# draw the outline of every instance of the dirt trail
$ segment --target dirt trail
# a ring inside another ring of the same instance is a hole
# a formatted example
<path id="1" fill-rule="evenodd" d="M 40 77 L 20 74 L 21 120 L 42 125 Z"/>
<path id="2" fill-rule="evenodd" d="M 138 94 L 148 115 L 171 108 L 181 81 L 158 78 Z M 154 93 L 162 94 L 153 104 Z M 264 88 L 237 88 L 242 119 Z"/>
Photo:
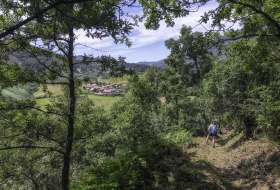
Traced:
<path id="1" fill-rule="evenodd" d="M 218 136 L 220 136 L 214 149 L 211 145 L 211 139 L 206 146 L 205 142 L 205 138 L 196 138 L 196 146 L 187 150 L 186 152 L 191 158 L 193 164 L 194 162 L 193 170 L 197 172 L 203 173 L 205 182 L 215 184 L 207 189 L 240 189 L 275 190 L 280 189 L 280 181 L 279 176 L 280 166 L 280 156 L 276 146 L 274 146 L 264 140 L 260 140 L 244 141 L 242 134 L 235 135 L 232 131 L 226 131 Z M 205 187 L 198 187 L 196 189 L 204 189 Z"/>

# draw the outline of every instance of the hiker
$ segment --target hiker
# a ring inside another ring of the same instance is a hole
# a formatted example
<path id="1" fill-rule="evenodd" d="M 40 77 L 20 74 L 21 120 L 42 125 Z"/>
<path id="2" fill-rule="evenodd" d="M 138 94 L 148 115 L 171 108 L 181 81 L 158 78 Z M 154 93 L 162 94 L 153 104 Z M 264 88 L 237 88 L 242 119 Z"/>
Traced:
<path id="1" fill-rule="evenodd" d="M 210 124 L 208 128 L 208 132 L 207 137 L 205 143 L 208 144 L 208 140 L 210 136 L 212 139 L 212 145 L 214 149 L 215 147 L 215 137 L 217 137 L 217 121 L 215 120 L 213 120 L 211 124 Z"/>

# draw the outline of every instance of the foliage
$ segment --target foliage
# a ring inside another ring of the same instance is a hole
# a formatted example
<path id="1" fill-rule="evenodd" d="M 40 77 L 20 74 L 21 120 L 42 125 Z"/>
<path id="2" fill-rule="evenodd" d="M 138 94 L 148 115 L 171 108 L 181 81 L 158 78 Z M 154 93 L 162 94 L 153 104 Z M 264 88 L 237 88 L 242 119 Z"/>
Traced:
<path id="1" fill-rule="evenodd" d="M 165 123 L 161 121 L 160 115 L 161 109 L 161 105 L 159 99 L 159 79 L 161 74 L 154 70 L 149 70 L 142 77 L 134 76 L 130 82 L 130 90 L 127 96 L 120 102 L 114 105 L 111 110 L 111 121 L 113 129 L 112 131 L 118 142 L 115 147 L 115 154 L 102 162 L 99 166 L 91 171 L 86 181 L 78 189 L 129 189 L 139 189 L 160 188 L 160 186 L 169 185 L 161 176 L 165 175 L 170 171 L 174 169 L 169 162 L 173 158 L 180 157 L 182 153 L 180 148 L 188 146 L 192 143 L 192 138 L 190 133 L 180 128 L 176 131 L 166 131 Z M 168 169 L 162 169 L 168 166 Z M 157 75 L 159 77 L 153 77 Z"/>
<path id="2" fill-rule="evenodd" d="M 184 129 L 178 129 L 165 134 L 163 134 L 163 138 L 170 142 L 171 143 L 175 144 L 179 147 L 188 147 L 194 143 L 192 140 L 192 134 Z"/>
<path id="3" fill-rule="evenodd" d="M 278 80 L 272 83 L 272 85 L 268 86 L 263 86 L 258 89 L 260 94 L 260 106 L 258 111 L 257 109 L 257 120 L 261 127 L 269 136 L 275 142 L 279 144 L 280 133 L 279 116 L 280 111 L 279 109 L 280 103 L 280 99 L 278 91 L 279 87 L 279 78 Z"/>
<path id="4" fill-rule="evenodd" d="M 127 36 L 140 20 L 145 19 L 145 27 L 157 30 L 162 19 L 171 27 L 174 23 L 174 18 L 188 15 L 193 8 L 202 6 L 209 0 L 193 1 L 149 1 L 145 0 L 133 1 L 120 0 L 112 1 L 57 1 L 53 2 L 44 0 L 34 1 L 25 0 L 13 1 L 2 0 L 0 4 L 1 9 L 0 38 L 1 53 L 0 88 L 2 93 L 0 101 L 0 127 L 1 131 L 0 156 L 1 165 L 0 170 L 1 188 L 8 189 L 172 189 L 181 189 L 181 184 L 172 184 L 170 174 L 183 174 L 178 168 L 189 169 L 181 149 L 193 144 L 192 136 L 201 134 L 211 118 L 217 118 L 226 124 L 235 124 L 235 128 L 244 131 L 247 138 L 251 138 L 260 129 L 279 144 L 279 114 L 280 100 L 279 89 L 280 85 L 279 48 L 280 25 L 279 20 L 279 4 L 277 0 L 254 1 L 218 0 L 219 8 L 205 13 L 200 22 L 212 22 L 212 26 L 223 33 L 195 32 L 189 27 L 182 27 L 178 40 L 170 39 L 165 43 L 171 52 L 166 61 L 168 66 L 163 72 L 150 67 L 141 77 L 127 69 L 124 57 L 116 59 L 109 56 L 95 57 L 86 55 L 79 59 L 74 55 L 75 43 L 78 36 L 76 32 L 82 28 L 88 38 L 99 39 L 111 36 L 116 43 L 131 44 Z M 91 79 L 89 65 L 99 64 L 98 72 L 106 72 L 104 76 L 111 74 L 119 77 L 126 73 L 133 74 L 130 80 L 129 91 L 121 101 L 115 103 L 109 112 L 97 106 L 97 102 L 91 101 L 97 97 L 80 95 L 79 88 L 83 79 Z M 50 97 L 48 105 L 42 110 L 33 100 L 32 94 L 36 89 L 27 82 L 35 82 L 42 87 L 42 92 Z M 16 59 L 33 70 L 22 70 L 18 65 L 6 64 L 10 53 L 16 51 L 19 47 L 23 53 Z M 57 94 L 51 93 L 52 89 L 47 89 L 47 83 L 62 85 L 61 92 Z M 139 5 L 143 10 L 143 15 L 133 15 L 127 10 Z M 227 28 L 225 21 L 241 24 L 238 29 Z M 231 39 L 237 41 L 213 47 Z M 89 71 L 85 77 L 77 75 L 85 70 Z M 214 54 L 218 48 L 221 54 Z"/>
<path id="5" fill-rule="evenodd" d="M 27 147 L 36 149 L 42 146 L 46 149 L 61 154 L 56 161 L 60 165 L 61 175 L 60 181 L 61 188 L 66 190 L 70 188 L 70 177 L 75 170 L 75 165 L 71 159 L 75 159 L 76 144 L 79 138 L 80 130 L 81 126 L 88 124 L 92 125 L 86 116 L 90 117 L 85 113 L 79 116 L 78 105 L 79 93 L 77 89 L 81 83 L 80 78 L 76 76 L 75 65 L 89 63 L 100 63 L 102 72 L 110 67 L 110 73 L 116 76 L 120 76 L 124 74 L 125 64 L 124 58 L 120 57 L 117 60 L 109 56 L 104 56 L 94 59 L 85 55 L 82 61 L 76 60 L 74 55 L 75 43 L 77 36 L 75 33 L 80 29 L 84 30 L 87 37 L 92 38 L 102 39 L 106 37 L 112 37 L 116 43 L 124 43 L 128 46 L 132 45 L 127 38 L 127 36 L 136 24 L 140 17 L 126 13 L 126 9 L 132 7 L 138 2 L 144 10 L 143 16 L 147 18 L 146 22 L 148 27 L 154 29 L 158 29 L 160 20 L 165 20 L 168 25 L 172 25 L 174 18 L 188 14 L 188 8 L 176 11 L 171 10 L 181 5 L 168 0 L 163 4 L 156 1 L 102 1 L 98 2 L 94 1 L 65 1 L 51 2 L 43 0 L 37 1 L 32 1 L 24 0 L 22 1 L 2 1 L 0 5 L 2 13 L 1 17 L 2 21 L 1 34 L 1 39 L 5 38 L 5 44 L 9 44 L 1 53 L 1 57 L 7 57 L 8 54 L 19 48 L 28 54 L 28 62 L 35 66 L 33 70 L 36 71 L 31 79 L 33 81 L 44 84 L 43 91 L 47 92 L 45 84 L 50 83 L 63 85 L 63 95 L 51 98 L 51 104 L 47 105 L 43 111 L 37 107 L 31 107 L 34 118 L 39 117 L 43 118 L 42 113 L 46 114 L 47 123 L 54 119 L 57 129 L 50 124 L 45 132 L 44 130 L 40 133 L 45 139 L 39 142 L 39 147 L 32 145 Z M 150 107 L 146 104 L 157 100 L 156 94 L 141 93 L 140 87 L 144 87 L 147 91 L 154 87 L 144 85 L 140 79 L 138 82 L 140 88 L 136 87 L 132 90 L 133 94 L 141 94 L 134 99 L 143 106 L 152 110 L 157 109 L 158 103 L 154 103 L 155 107 Z M 155 8 L 162 15 L 154 14 Z M 10 114 L 8 120 L 15 120 Z M 93 106 L 92 102 L 89 101 L 87 106 Z M 23 148 L 28 145 L 23 145 L 18 148 Z M 91 130 L 84 130 L 91 134 Z M 149 94 L 149 99 L 144 97 Z M 80 116 L 84 121 L 79 121 Z M 106 127 L 106 122 L 101 125 Z M 141 121 L 145 121 L 143 115 Z M 45 148 L 45 144 L 51 145 Z M 26 126 L 22 124 L 23 130 Z M 38 121 L 37 126 L 41 126 Z M 30 181 L 36 181 L 36 179 Z"/>
<path id="6" fill-rule="evenodd" d="M 251 39 L 253 40 L 243 40 L 230 44 L 228 49 L 226 49 L 226 59 L 217 64 L 215 67 L 204 80 L 204 92 L 206 100 L 210 106 L 208 110 L 220 115 L 226 114 L 231 116 L 230 120 L 232 121 L 236 120 L 241 121 L 245 127 L 245 132 L 248 137 L 252 137 L 254 131 L 257 127 L 256 119 L 258 114 L 263 115 L 257 110 L 262 110 L 265 99 L 260 98 L 261 91 L 268 88 L 276 82 L 278 78 L 279 67 L 277 63 L 272 60 L 273 54 L 267 52 L 274 52 L 274 48 L 278 48 L 277 42 L 272 49 L 271 43 L 268 47 L 267 42 L 262 39 L 257 40 Z"/>
<path id="7" fill-rule="evenodd" d="M 171 50 L 171 54 L 167 58 L 166 62 L 168 66 L 165 70 L 162 82 L 160 87 L 160 91 L 165 100 L 165 104 L 163 107 L 162 116 L 162 120 L 164 120 L 168 126 L 176 125 L 185 129 L 193 132 L 196 134 L 202 134 L 207 121 L 204 111 L 204 105 L 200 98 L 200 87 L 203 77 L 208 73 L 212 66 L 212 63 L 215 58 L 211 49 L 210 42 L 215 35 L 211 35 L 198 32 L 192 32 L 191 28 L 184 26 L 180 32 L 181 35 L 178 40 L 170 39 L 166 41 L 166 46 Z"/>
<path id="8" fill-rule="evenodd" d="M 197 84 L 203 76 L 206 73 L 210 70 L 211 66 L 211 59 L 212 53 L 210 50 L 210 44 L 211 36 L 207 36 L 200 32 L 192 32 L 190 27 L 183 26 L 180 32 L 181 36 L 178 40 L 170 39 L 166 41 L 166 46 L 171 50 L 171 54 L 168 57 L 167 61 L 166 61 L 168 65 L 175 69 L 175 71 L 180 73 L 182 82 L 185 85 L 189 85 Z"/>
<path id="9" fill-rule="evenodd" d="M 16 87 L 17 86 L 7 88 L 3 90 L 1 94 L 5 99 L 12 100 L 22 101 L 30 99 L 33 97 L 33 94 L 36 90 L 37 92 L 37 86 L 34 84 L 27 84 L 25 85 L 24 85 Z"/>
<path id="10" fill-rule="evenodd" d="M 143 180 L 140 179 L 141 175 L 141 171 L 145 168 L 145 162 L 136 156 L 126 154 L 122 157 L 121 155 L 105 161 L 99 166 L 93 169 L 90 173 L 91 174 L 89 179 L 87 182 L 77 189 L 82 190 L 92 189 L 93 190 L 100 190 L 131 189 L 136 189 Z"/>
<path id="11" fill-rule="evenodd" d="M 219 0 L 218 2 L 220 6 L 216 9 L 206 13 L 202 19 L 203 22 L 207 22 L 211 18 L 213 19 L 212 24 L 220 29 L 226 29 L 230 35 L 234 37 L 238 37 L 243 36 L 243 37 L 266 36 L 273 36 L 279 39 L 280 29 L 279 21 L 280 23 L 279 14 L 279 1 L 277 0 L 254 1 L 248 0 L 240 1 L 234 0 Z M 241 25 L 240 30 L 234 30 L 222 21 L 227 21 L 231 23 L 236 24 L 237 23 Z"/>

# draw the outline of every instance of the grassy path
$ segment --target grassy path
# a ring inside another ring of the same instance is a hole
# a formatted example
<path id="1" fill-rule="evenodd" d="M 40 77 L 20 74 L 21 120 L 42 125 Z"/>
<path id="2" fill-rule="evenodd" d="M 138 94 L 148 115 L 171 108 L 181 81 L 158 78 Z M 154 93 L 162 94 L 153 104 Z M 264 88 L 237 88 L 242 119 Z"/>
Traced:
<path id="1" fill-rule="evenodd" d="M 205 145 L 205 138 L 196 138 L 196 146 L 195 146 L 187 150 L 186 153 L 191 159 L 193 165 L 191 169 L 202 177 L 202 183 L 200 182 L 190 189 L 256 189 L 261 190 L 280 189 L 280 156 L 276 146 L 274 146 L 264 140 L 244 141 L 242 134 L 235 135 L 232 131 L 228 131 L 220 135 L 215 148 L 213 149 L 209 140 L 209 145 Z M 208 184 L 206 186 L 202 184 Z"/>

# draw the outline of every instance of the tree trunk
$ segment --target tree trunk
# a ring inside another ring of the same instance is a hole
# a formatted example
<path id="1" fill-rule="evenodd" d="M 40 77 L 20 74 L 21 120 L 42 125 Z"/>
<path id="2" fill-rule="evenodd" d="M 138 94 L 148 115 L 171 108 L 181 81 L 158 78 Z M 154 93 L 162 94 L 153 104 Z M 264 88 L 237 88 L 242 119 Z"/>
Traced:
<path id="1" fill-rule="evenodd" d="M 245 116 L 244 120 L 245 128 L 244 132 L 246 139 L 249 139 L 253 137 L 254 127 L 255 129 L 255 123 L 256 125 L 254 117 L 250 116 Z"/>
<path id="2" fill-rule="evenodd" d="M 198 61 L 196 56 L 194 59 L 194 63 L 196 71 L 197 84 L 199 82 L 200 80 L 201 75 L 199 66 Z"/>
<path id="3" fill-rule="evenodd" d="M 63 160 L 62 179 L 62 189 L 65 190 L 69 190 L 70 182 L 70 171 L 71 157 L 71 153 L 73 144 L 74 126 L 75 122 L 74 115 L 75 117 L 76 97 L 75 90 L 74 69 L 74 63 L 73 59 L 74 55 L 74 32 L 73 27 L 69 26 L 68 29 L 69 34 L 69 38 L 68 47 L 69 47 L 68 54 L 69 74 L 69 104 L 68 117 L 67 136 L 65 150 L 65 152 L 63 156 Z"/>
<path id="4" fill-rule="evenodd" d="M 179 107 L 178 103 L 179 105 L 178 100 L 179 102 L 178 97 L 176 94 L 174 98 L 175 102 L 174 101 L 175 105 L 175 113 L 176 117 L 175 115 L 176 119 L 176 125 L 180 124 L 179 123 Z"/>

